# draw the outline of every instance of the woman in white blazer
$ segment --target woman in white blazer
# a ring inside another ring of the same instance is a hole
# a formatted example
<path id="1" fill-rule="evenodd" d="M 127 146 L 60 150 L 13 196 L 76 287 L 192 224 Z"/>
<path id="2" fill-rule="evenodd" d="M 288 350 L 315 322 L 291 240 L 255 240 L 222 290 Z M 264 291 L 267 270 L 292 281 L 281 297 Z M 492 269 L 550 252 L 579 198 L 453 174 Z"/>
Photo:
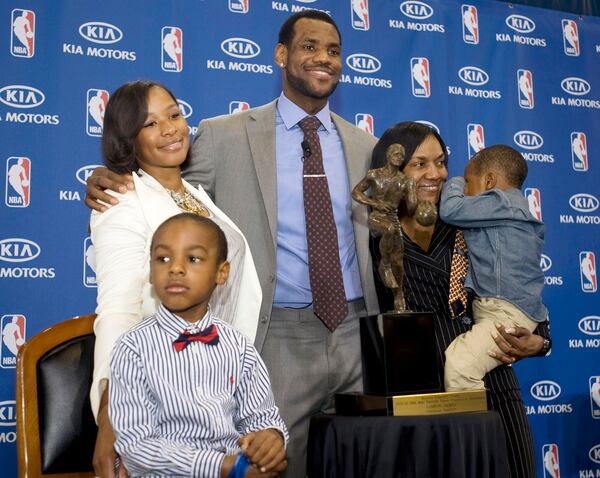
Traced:
<path id="1" fill-rule="evenodd" d="M 94 374 L 90 397 L 99 428 L 93 465 L 100 476 L 110 476 L 116 455 L 113 448 L 114 438 L 108 418 L 107 390 L 110 352 L 120 335 L 145 318 L 155 313 L 159 302 L 149 282 L 150 242 L 154 231 L 165 219 L 185 211 L 211 217 L 224 231 L 228 241 L 231 271 L 227 284 L 216 289 L 210 303 L 215 316 L 229 322 L 252 341 L 255 337 L 262 295 L 252 256 L 244 236 L 228 217 L 216 207 L 209 197 L 201 188 L 195 189 L 181 178 L 181 168 L 189 149 L 189 130 L 173 94 L 162 85 L 148 81 L 134 81 L 121 86 L 111 96 L 105 112 L 102 142 L 103 160 L 108 169 L 118 173 L 132 173 L 135 189 L 116 196 L 120 202 L 102 213 L 91 212 L 91 234 L 96 259 L 97 293 L 97 317 L 94 327 L 96 337 Z"/>

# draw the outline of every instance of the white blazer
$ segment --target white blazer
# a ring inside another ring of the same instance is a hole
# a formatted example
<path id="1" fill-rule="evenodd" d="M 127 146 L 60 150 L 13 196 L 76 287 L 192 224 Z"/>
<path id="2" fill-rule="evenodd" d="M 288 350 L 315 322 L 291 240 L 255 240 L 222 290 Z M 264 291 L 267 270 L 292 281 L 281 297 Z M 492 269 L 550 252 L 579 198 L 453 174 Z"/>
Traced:
<path id="1" fill-rule="evenodd" d="M 98 316 L 94 325 L 96 338 L 94 375 L 90 395 L 93 412 L 97 415 L 100 399 L 109 376 L 109 361 L 112 348 L 121 335 L 143 319 L 154 314 L 158 308 L 159 300 L 153 292 L 149 279 L 150 244 L 153 233 L 164 220 L 182 212 L 156 179 L 141 170 L 138 174 L 132 172 L 135 190 L 122 194 L 114 193 L 120 204 L 111 207 L 104 213 L 92 212 L 90 223 L 96 261 L 96 274 L 98 287 L 96 312 Z M 262 296 L 260 285 L 250 249 L 240 230 L 212 201 L 202 188 L 195 189 L 188 183 L 184 181 L 185 188 L 205 205 L 212 214 L 227 224 L 243 238 L 245 249 L 242 255 L 242 272 L 239 276 L 239 296 L 230 298 L 221 310 L 212 309 L 218 317 L 228 322 L 251 340 L 255 339 Z M 223 287 L 233 287 L 232 283 Z"/>

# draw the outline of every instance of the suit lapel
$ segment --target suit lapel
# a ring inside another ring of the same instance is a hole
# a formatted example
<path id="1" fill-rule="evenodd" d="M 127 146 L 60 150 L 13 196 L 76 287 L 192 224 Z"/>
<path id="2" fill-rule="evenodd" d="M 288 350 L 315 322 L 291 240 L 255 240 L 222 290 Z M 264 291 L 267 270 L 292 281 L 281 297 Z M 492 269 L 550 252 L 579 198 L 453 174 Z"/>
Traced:
<path id="1" fill-rule="evenodd" d="M 246 129 L 252 157 L 254 164 L 267 215 L 274 247 L 276 246 L 277 224 L 277 188 L 275 146 L 275 116 L 276 100 L 267 105 L 252 112 L 246 124 Z"/>
<path id="2" fill-rule="evenodd" d="M 367 172 L 368 168 L 368 164 L 362 157 L 358 162 L 354 154 L 358 151 L 363 151 L 364 147 L 357 145 L 356 132 L 355 127 L 347 123 L 340 117 L 333 112 L 331 115 L 339 134 L 342 142 L 348 172 L 349 186 L 350 190 L 363 179 Z"/>
<path id="3" fill-rule="evenodd" d="M 369 251 L 368 208 L 356 201 L 352 201 L 352 218 L 356 250 L 362 284 L 363 294 L 368 310 L 372 313 L 378 310 L 377 297 L 374 289 L 371 257 Z M 365 140 L 355 127 L 348 123 L 336 114 L 332 113 L 332 117 L 341 138 L 347 167 L 350 192 L 367 174 L 370 162 L 368 158 L 370 149 L 365 145 Z"/>

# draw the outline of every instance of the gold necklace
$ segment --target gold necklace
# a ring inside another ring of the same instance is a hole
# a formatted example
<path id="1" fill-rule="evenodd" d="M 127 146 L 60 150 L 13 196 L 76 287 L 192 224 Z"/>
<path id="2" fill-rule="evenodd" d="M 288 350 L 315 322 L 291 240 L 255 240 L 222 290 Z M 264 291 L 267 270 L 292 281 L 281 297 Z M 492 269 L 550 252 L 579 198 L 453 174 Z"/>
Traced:
<path id="1" fill-rule="evenodd" d="M 186 189 L 182 192 L 178 192 L 165 188 L 172 198 L 178 207 L 192 213 L 196 214 L 200 216 L 209 217 L 210 213 L 208 209 Z"/>

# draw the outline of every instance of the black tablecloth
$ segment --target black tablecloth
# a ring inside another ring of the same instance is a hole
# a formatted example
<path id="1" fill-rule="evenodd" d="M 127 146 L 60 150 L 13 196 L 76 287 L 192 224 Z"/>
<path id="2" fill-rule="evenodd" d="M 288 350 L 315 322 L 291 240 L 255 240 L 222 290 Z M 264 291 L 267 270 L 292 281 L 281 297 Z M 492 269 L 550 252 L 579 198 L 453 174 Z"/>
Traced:
<path id="1" fill-rule="evenodd" d="M 308 477 L 312 478 L 405 477 L 426 478 L 430 477 L 459 478 L 505 478 L 509 476 L 505 437 L 500 416 L 495 412 L 482 412 L 432 416 L 404 417 L 356 417 L 329 415 L 319 415 L 311 419 L 308 448 Z"/>

